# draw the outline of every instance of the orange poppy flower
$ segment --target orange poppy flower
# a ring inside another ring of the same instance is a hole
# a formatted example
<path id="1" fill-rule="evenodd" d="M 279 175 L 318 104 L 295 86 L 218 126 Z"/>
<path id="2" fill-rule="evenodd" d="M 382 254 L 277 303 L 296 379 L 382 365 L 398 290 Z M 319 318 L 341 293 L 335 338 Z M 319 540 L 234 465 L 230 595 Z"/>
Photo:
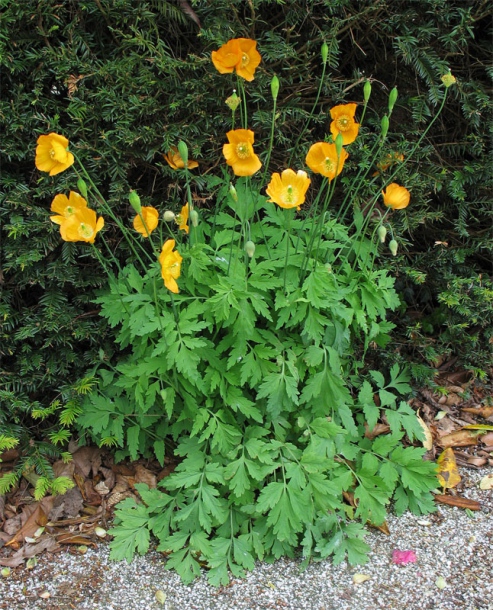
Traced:
<path id="1" fill-rule="evenodd" d="M 179 225 L 178 228 L 184 231 L 188 234 L 189 232 L 189 228 L 188 223 L 190 210 L 188 202 L 182 207 L 180 212 L 175 218 L 175 222 Z"/>
<path id="2" fill-rule="evenodd" d="M 185 165 L 183 160 L 177 148 L 178 147 L 171 147 L 167 154 L 162 154 L 164 158 L 173 170 L 184 169 Z M 197 161 L 189 159 L 187 164 L 188 169 L 193 169 L 199 166 Z"/>
<path id="3" fill-rule="evenodd" d="M 55 133 L 49 133 L 51 134 L 38 136 L 35 159 L 35 164 L 38 170 L 48 172 L 50 176 L 56 175 L 71 166 L 74 162 L 74 156 L 68 150 L 69 143 L 68 139 Z"/>
<path id="4" fill-rule="evenodd" d="M 87 208 L 78 209 L 61 223 L 60 228 L 60 233 L 63 240 L 69 242 L 74 242 L 81 241 L 90 243 L 94 243 L 96 235 L 104 226 L 104 221 L 103 217 L 97 219 L 95 210 Z"/>
<path id="5" fill-rule="evenodd" d="M 285 209 L 297 208 L 304 203 L 307 190 L 311 182 L 305 171 L 300 170 L 296 173 L 291 169 L 287 169 L 282 172 L 282 176 L 278 173 L 274 173 L 266 190 L 267 195 L 269 195 L 270 201 L 275 203 Z"/>
<path id="6" fill-rule="evenodd" d="M 230 130 L 226 135 L 228 139 L 229 143 L 223 145 L 223 153 L 226 159 L 227 164 L 232 167 L 236 176 L 250 176 L 254 174 L 261 168 L 262 164 L 260 160 L 253 150 L 254 136 L 253 131 L 245 129 Z"/>
<path id="7" fill-rule="evenodd" d="M 386 191 L 382 191 L 382 193 L 385 205 L 395 210 L 405 209 L 409 204 L 410 200 L 410 192 L 406 188 L 401 186 L 396 183 L 392 183 L 387 186 Z"/>
<path id="8" fill-rule="evenodd" d="M 87 208 L 87 201 L 78 193 L 71 191 L 68 198 L 63 194 L 58 195 L 53 199 L 50 210 L 59 214 L 56 216 L 51 216 L 50 220 L 59 225 L 60 225 L 69 217 L 75 213 L 79 209 Z"/>
<path id="9" fill-rule="evenodd" d="M 318 173 L 326 177 L 331 181 L 342 171 L 345 161 L 349 156 L 344 147 L 338 159 L 335 143 L 319 142 L 311 146 L 306 157 L 306 163 L 313 172 Z"/>
<path id="10" fill-rule="evenodd" d="M 162 248 L 162 251 L 158 259 L 161 266 L 161 272 L 165 287 L 175 294 L 179 292 L 178 286 L 176 280 L 180 277 L 181 271 L 181 263 L 183 259 L 179 253 L 173 250 L 175 246 L 175 240 L 166 240 Z"/>
<path id="11" fill-rule="evenodd" d="M 335 141 L 335 139 L 339 133 L 343 136 L 343 146 L 351 143 L 356 139 L 360 125 L 354 121 L 354 117 L 357 105 L 354 102 L 349 104 L 334 106 L 330 111 L 331 117 L 333 119 L 330 125 L 330 131 Z"/>
<path id="12" fill-rule="evenodd" d="M 221 74 L 230 73 L 236 70 L 237 74 L 248 81 L 254 80 L 254 73 L 261 61 L 261 57 L 256 48 L 257 43 L 253 40 L 245 38 L 231 39 L 217 51 L 213 51 L 211 55 L 212 62 L 216 68 Z"/>
<path id="13" fill-rule="evenodd" d="M 134 229 L 145 237 L 149 237 L 150 233 L 156 228 L 158 224 L 159 214 L 157 210 L 153 207 L 142 207 L 141 212 L 142 218 L 138 214 L 134 217 L 133 224 Z"/>

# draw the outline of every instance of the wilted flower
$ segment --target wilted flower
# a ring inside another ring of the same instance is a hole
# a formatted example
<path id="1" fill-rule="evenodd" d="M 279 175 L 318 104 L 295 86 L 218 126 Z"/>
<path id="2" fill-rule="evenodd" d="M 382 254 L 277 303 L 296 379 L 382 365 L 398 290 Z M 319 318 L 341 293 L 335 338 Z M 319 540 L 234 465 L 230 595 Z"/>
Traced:
<path id="1" fill-rule="evenodd" d="M 60 225 L 69 217 L 75 213 L 79 209 L 87 208 L 87 201 L 79 194 L 71 190 L 68 197 L 63 194 L 56 195 L 51 204 L 51 211 L 56 213 L 59 215 L 50 217 L 53 222 Z"/>
<path id="2" fill-rule="evenodd" d="M 185 231 L 188 235 L 189 229 L 188 222 L 190 209 L 188 203 L 182 207 L 180 212 L 175 218 L 175 222 L 179 225 L 178 229 Z"/>
<path id="3" fill-rule="evenodd" d="M 170 222 L 174 221 L 176 217 L 174 213 L 170 210 L 166 210 L 163 215 L 163 218 L 166 222 Z"/>
<path id="4" fill-rule="evenodd" d="M 150 206 L 148 207 L 142 207 L 140 213 L 134 217 L 133 224 L 134 229 L 145 237 L 149 237 L 150 233 L 158 226 L 159 213 L 155 208 Z"/>
<path id="5" fill-rule="evenodd" d="M 456 78 L 449 72 L 441 77 L 441 79 L 446 88 L 450 87 L 451 86 L 456 83 Z"/>
<path id="6" fill-rule="evenodd" d="M 227 164 L 232 167 L 236 176 L 250 176 L 256 173 L 262 165 L 259 158 L 253 151 L 254 135 L 253 131 L 245 129 L 230 130 L 226 135 L 228 139 L 229 143 L 223 145 L 223 153 L 226 159 Z"/>
<path id="7" fill-rule="evenodd" d="M 306 159 L 306 163 L 313 172 L 318 173 L 332 180 L 342 171 L 345 161 L 349 155 L 343 148 L 340 157 L 338 158 L 335 144 L 331 144 L 324 142 L 318 142 L 310 147 Z"/>
<path id="8" fill-rule="evenodd" d="M 248 81 L 254 80 L 254 73 L 261 61 L 261 57 L 256 48 L 257 43 L 253 40 L 245 38 L 239 38 L 233 39 L 222 45 L 218 51 L 213 51 L 211 55 L 212 61 L 216 69 L 222 74 L 235 72 L 240 76 Z"/>
<path id="9" fill-rule="evenodd" d="M 399 564 L 416 563 L 417 559 L 415 552 L 411 550 L 402 551 L 400 550 L 394 550 L 392 556 L 392 560 L 394 564 Z"/>
<path id="10" fill-rule="evenodd" d="M 103 217 L 97 218 L 95 210 L 84 207 L 77 210 L 60 224 L 60 233 L 63 240 L 69 242 L 74 242 L 81 241 L 90 243 L 94 243 L 96 235 L 104 226 L 104 221 Z"/>
<path id="11" fill-rule="evenodd" d="M 182 257 L 179 253 L 173 250 L 175 246 L 175 240 L 171 239 L 166 241 L 163 246 L 161 253 L 159 256 L 159 262 L 161 266 L 161 274 L 164 281 L 165 287 L 174 293 L 178 293 L 179 291 L 176 279 L 180 278 Z"/>
<path id="12" fill-rule="evenodd" d="M 410 192 L 406 188 L 401 186 L 396 183 L 392 183 L 387 186 L 386 191 L 382 191 L 382 193 L 385 205 L 395 210 L 405 209 L 409 204 L 410 200 Z"/>
<path id="13" fill-rule="evenodd" d="M 227 98 L 225 102 L 228 107 L 234 112 L 235 112 L 241 102 L 241 100 L 236 93 L 236 89 L 235 91 L 234 89 L 232 95 Z"/>
<path id="14" fill-rule="evenodd" d="M 274 173 L 266 190 L 267 195 L 269 195 L 270 201 L 275 203 L 285 209 L 297 208 L 304 203 L 306 192 L 311 182 L 305 171 L 300 170 L 296 173 L 291 169 L 287 169 L 282 172 L 282 176 L 278 173 Z"/>
<path id="15" fill-rule="evenodd" d="M 180 169 L 184 169 L 185 164 L 178 150 L 178 148 L 173 146 L 166 154 L 163 154 L 164 159 L 165 159 L 171 168 L 175 170 Z M 188 159 L 188 169 L 194 169 L 199 165 L 197 161 Z"/>
<path id="16" fill-rule="evenodd" d="M 35 166 L 41 171 L 48 172 L 50 176 L 56 175 L 71 166 L 74 162 L 74 156 L 68 150 L 69 143 L 68 139 L 55 133 L 51 133 L 47 135 L 42 135 L 38 137 L 35 159 Z"/>
<path id="17" fill-rule="evenodd" d="M 334 140 L 339 133 L 343 136 L 343 144 L 346 145 L 351 143 L 356 139 L 360 125 L 354 121 L 354 117 L 357 105 L 354 102 L 349 104 L 334 106 L 330 111 L 331 117 L 333 119 L 330 125 L 330 130 Z"/>
<path id="18" fill-rule="evenodd" d="M 384 171 L 389 168 L 393 164 L 402 162 L 404 159 L 404 154 L 396 152 L 391 153 L 387 154 L 385 158 L 378 163 L 377 162 L 377 167 L 380 171 Z"/>

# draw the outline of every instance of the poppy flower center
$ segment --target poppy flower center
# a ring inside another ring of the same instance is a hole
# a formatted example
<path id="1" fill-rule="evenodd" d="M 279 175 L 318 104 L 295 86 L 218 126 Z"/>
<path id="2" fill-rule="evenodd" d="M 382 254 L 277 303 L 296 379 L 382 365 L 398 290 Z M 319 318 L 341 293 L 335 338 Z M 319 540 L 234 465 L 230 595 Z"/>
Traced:
<path id="1" fill-rule="evenodd" d="M 351 119 L 348 115 L 341 115 L 336 121 L 336 125 L 339 131 L 344 132 L 350 129 Z"/>
<path id="2" fill-rule="evenodd" d="M 250 148 L 248 143 L 246 142 L 241 142 L 236 146 L 236 150 L 237 156 L 241 159 L 245 159 L 249 157 L 250 155 Z"/>
<path id="3" fill-rule="evenodd" d="M 53 159 L 54 159 L 56 154 L 54 149 L 50 149 L 49 154 L 50 158 Z"/>
<path id="4" fill-rule="evenodd" d="M 75 213 L 75 208 L 71 207 L 73 206 L 68 205 L 66 208 L 65 213 L 66 211 L 66 215 L 71 215 Z"/>
<path id="5" fill-rule="evenodd" d="M 79 235 L 83 238 L 88 239 L 92 238 L 94 232 L 91 226 L 86 224 L 87 223 L 81 223 L 79 226 L 78 231 Z"/>
<path id="6" fill-rule="evenodd" d="M 335 166 L 334 162 L 329 158 L 331 157 L 326 157 L 323 163 L 326 170 L 326 171 L 331 172 L 335 170 Z"/>
<path id="7" fill-rule="evenodd" d="M 242 67 L 246 66 L 250 61 L 250 60 L 249 56 L 245 53 L 243 53 L 242 56 L 241 61 Z"/>
<path id="8" fill-rule="evenodd" d="M 292 204 L 297 201 L 298 193 L 297 189 L 292 186 L 293 185 L 288 185 L 284 193 L 282 198 L 284 203 L 287 204 Z"/>

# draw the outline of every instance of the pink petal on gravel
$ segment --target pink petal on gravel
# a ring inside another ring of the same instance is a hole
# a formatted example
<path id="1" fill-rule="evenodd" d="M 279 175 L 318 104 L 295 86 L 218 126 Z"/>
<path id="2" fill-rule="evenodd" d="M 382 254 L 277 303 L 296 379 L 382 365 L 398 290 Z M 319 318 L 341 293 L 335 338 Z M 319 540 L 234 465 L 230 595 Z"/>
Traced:
<path id="1" fill-rule="evenodd" d="M 392 560 L 394 564 L 399 564 L 416 563 L 417 559 L 415 552 L 411 550 L 399 551 L 401 550 L 394 550 L 392 556 Z"/>

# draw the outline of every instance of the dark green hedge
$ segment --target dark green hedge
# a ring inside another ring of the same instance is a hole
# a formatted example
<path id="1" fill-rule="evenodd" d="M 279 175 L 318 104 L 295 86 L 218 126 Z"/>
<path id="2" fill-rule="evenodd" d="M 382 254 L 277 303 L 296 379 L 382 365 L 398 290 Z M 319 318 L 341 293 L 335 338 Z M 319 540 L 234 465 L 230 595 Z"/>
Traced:
<path id="1" fill-rule="evenodd" d="M 52 131 L 65 134 L 120 216 L 132 217 L 126 198 L 130 188 L 137 188 L 144 204 L 175 209 L 183 204 L 183 193 L 161 155 L 181 138 L 188 143 L 193 157 L 201 160 L 201 171 L 193 185 L 198 207 L 214 206 L 204 177 L 221 171 L 220 153 L 230 116 L 222 101 L 230 94 L 235 79 L 217 74 L 210 61 L 210 52 L 232 37 L 255 37 L 264 60 L 248 93 L 253 128 L 260 144 L 268 138 L 271 104 L 269 84 L 274 72 L 281 80 L 272 170 L 283 168 L 290 157 L 299 168 L 309 143 L 323 138 L 329 126 L 328 109 L 338 102 L 361 101 L 363 79 L 372 78 L 373 88 L 367 126 L 373 128 L 371 109 L 385 107 L 389 89 L 397 85 L 400 94 L 391 125 L 390 144 L 405 152 L 420 135 L 441 98 L 440 76 L 450 68 L 458 80 L 441 118 L 428 135 L 418 161 L 411 163 L 404 176 L 413 193 L 412 205 L 399 221 L 403 254 L 393 261 L 404 301 L 396 353 L 417 363 L 450 353 L 481 375 L 490 367 L 493 314 L 491 273 L 492 181 L 488 153 L 492 127 L 492 108 L 487 66 L 490 58 L 491 12 L 484 0 L 334 0 L 316 1 L 228 0 L 184 2 L 115 0 L 26 0 L 0 3 L 1 102 L 0 281 L 0 434 L 17 426 L 16 434 L 42 434 L 29 417 L 32 409 L 70 396 L 70 389 L 98 357 L 111 357 L 112 339 L 91 301 L 95 289 L 104 285 L 104 276 L 86 247 L 62 242 L 47 213 L 53 196 L 76 186 L 71 171 L 51 178 L 34 169 L 34 148 L 38 135 Z M 301 128 L 313 105 L 322 69 L 320 46 L 324 40 L 329 46 L 329 67 L 319 104 L 309 129 L 295 148 Z M 121 258 L 130 257 L 109 222 L 106 234 Z M 354 147 L 355 160 L 362 159 L 366 151 Z"/>

